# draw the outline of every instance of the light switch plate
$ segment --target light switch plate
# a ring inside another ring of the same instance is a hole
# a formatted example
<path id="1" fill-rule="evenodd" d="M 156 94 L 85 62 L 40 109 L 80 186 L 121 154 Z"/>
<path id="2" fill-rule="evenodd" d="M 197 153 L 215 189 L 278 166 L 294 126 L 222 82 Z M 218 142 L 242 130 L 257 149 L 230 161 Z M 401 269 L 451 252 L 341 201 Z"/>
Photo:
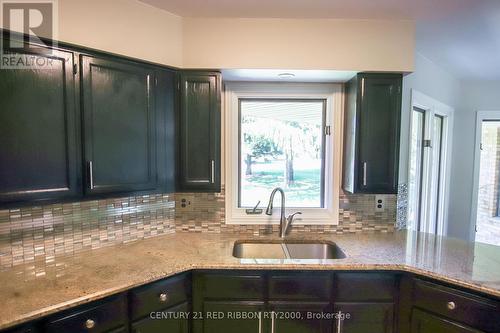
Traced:
<path id="1" fill-rule="evenodd" d="M 377 212 L 381 212 L 385 211 L 385 201 L 386 199 L 384 195 L 376 195 L 375 198 L 375 211 Z"/>

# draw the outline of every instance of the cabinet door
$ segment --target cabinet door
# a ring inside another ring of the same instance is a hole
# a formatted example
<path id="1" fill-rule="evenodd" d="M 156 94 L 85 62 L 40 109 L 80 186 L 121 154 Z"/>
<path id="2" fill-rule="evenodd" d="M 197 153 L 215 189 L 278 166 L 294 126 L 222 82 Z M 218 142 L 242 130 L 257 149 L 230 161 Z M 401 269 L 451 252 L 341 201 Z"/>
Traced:
<path id="1" fill-rule="evenodd" d="M 349 303 L 335 303 L 334 308 L 335 313 L 341 312 L 341 314 L 345 315 L 345 320 L 342 315 L 338 317 L 335 324 L 336 332 L 341 333 L 363 333 L 367 332 L 374 333 L 392 333 L 394 326 L 394 307 L 393 303 Z"/>
<path id="2" fill-rule="evenodd" d="M 477 333 L 481 333 L 483 332 L 460 324 L 425 312 L 414 308 L 412 315 L 411 324 L 411 333 Z"/>
<path id="3" fill-rule="evenodd" d="M 74 58 L 73 53 L 60 50 L 50 50 L 51 54 L 44 54 L 48 49 L 37 52 L 20 51 L 16 49 L 15 53 L 25 56 L 38 56 L 38 62 L 45 65 L 29 69 L 0 69 L 0 204 L 28 201 L 40 201 L 76 197 L 80 195 L 81 187 L 79 183 L 79 154 L 77 134 L 78 120 L 75 104 L 75 93 L 73 68 Z M 6 46 L 9 40 L 4 40 Z"/>
<path id="4" fill-rule="evenodd" d="M 153 318 L 149 316 L 142 320 L 132 323 L 132 333 L 188 333 L 189 329 L 188 310 L 188 303 L 184 303 L 159 313 L 153 313 Z"/>
<path id="5" fill-rule="evenodd" d="M 221 162 L 220 155 L 220 133 L 221 129 L 220 118 L 220 77 L 219 73 L 183 72 L 180 78 L 181 101 L 180 120 L 180 189 L 184 191 L 197 191 L 220 192 L 220 166 Z"/>
<path id="6" fill-rule="evenodd" d="M 176 191 L 176 186 L 177 150 L 178 144 L 176 135 L 177 131 L 176 114 L 177 88 L 177 76 L 175 71 L 164 69 L 156 70 L 157 84 L 155 98 L 156 109 L 157 153 L 157 172 L 160 184 L 162 185 L 163 193 L 172 193 Z"/>
<path id="7" fill-rule="evenodd" d="M 332 331 L 333 323 L 332 318 L 322 317 L 324 315 L 332 315 L 332 312 L 329 303 L 325 302 L 272 302 L 270 305 L 272 315 L 271 322 L 271 332 L 282 333 L 327 333 Z"/>
<path id="8" fill-rule="evenodd" d="M 94 332 L 99 333 L 124 332 L 123 328 L 127 326 L 127 304 L 126 295 L 122 295 L 112 296 L 107 299 L 99 301 L 80 307 L 62 312 L 49 318 L 45 323 L 43 332 L 50 333 L 81 333 Z"/>
<path id="9" fill-rule="evenodd" d="M 246 301 L 205 301 L 203 305 L 203 310 L 201 313 L 203 316 L 202 332 L 198 324 L 194 326 L 195 332 L 212 333 L 230 332 L 247 333 L 261 333 L 265 330 L 264 326 L 266 322 L 264 308 L 264 302 Z M 193 318 L 195 322 L 201 320 L 196 318 L 196 311 Z"/>
<path id="10" fill-rule="evenodd" d="M 157 188 L 156 153 L 155 106 L 154 90 L 155 82 L 154 72 L 147 67 L 131 63 L 124 63 L 105 59 L 82 56 L 81 60 L 82 70 L 82 103 L 84 115 L 84 152 L 86 167 L 86 194 L 98 194 L 152 190 Z"/>
<path id="11" fill-rule="evenodd" d="M 359 91 L 360 95 L 359 148 L 358 169 L 358 184 L 362 192 L 375 193 L 397 193 L 399 147 L 399 136 L 401 101 L 401 75 L 362 74 L 359 82 L 360 86 Z"/>

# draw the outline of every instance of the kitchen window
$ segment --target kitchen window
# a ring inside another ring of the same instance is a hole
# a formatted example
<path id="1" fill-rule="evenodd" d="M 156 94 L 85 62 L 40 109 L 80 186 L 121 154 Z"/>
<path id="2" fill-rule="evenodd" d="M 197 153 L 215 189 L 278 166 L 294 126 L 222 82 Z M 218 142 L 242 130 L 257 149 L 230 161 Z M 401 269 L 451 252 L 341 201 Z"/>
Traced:
<path id="1" fill-rule="evenodd" d="M 313 224 L 337 224 L 340 181 L 341 114 L 342 98 L 340 85 L 329 84 L 257 83 L 237 83 L 231 82 L 226 84 L 225 105 L 225 162 L 226 216 L 228 224 L 259 224 L 276 223 L 279 218 L 279 209 L 275 209 L 272 217 L 265 215 L 263 211 L 267 205 L 271 191 L 278 186 L 285 190 L 287 213 L 301 210 L 302 214 L 296 223 Z M 280 207 L 280 198 L 275 198 L 274 208 Z M 253 207 L 257 207 L 256 214 L 251 214 Z"/>

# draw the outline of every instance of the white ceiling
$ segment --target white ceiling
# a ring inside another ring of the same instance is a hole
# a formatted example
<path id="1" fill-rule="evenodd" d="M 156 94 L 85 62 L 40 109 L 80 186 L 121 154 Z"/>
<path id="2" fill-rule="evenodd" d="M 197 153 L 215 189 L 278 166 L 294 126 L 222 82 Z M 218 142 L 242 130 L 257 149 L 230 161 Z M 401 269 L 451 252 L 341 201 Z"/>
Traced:
<path id="1" fill-rule="evenodd" d="M 141 1 L 184 17 L 226 17 L 249 18 L 334 18 L 357 19 L 416 19 L 432 17 L 441 17 L 472 8 L 478 0 L 139 0 Z"/>
<path id="2" fill-rule="evenodd" d="M 417 24 L 417 52 L 441 66 L 459 79 L 477 79 L 500 80 L 500 0 L 140 0 L 140 1 L 184 17 L 293 18 L 326 18 L 349 19 L 408 19 L 415 20 Z"/>
<path id="3" fill-rule="evenodd" d="M 418 52 L 442 67 L 455 76 L 460 79 L 489 80 L 500 80 L 500 0 L 476 0 L 476 5 L 467 11 L 445 17 L 441 19 L 424 19 L 417 21 L 416 46 Z"/>

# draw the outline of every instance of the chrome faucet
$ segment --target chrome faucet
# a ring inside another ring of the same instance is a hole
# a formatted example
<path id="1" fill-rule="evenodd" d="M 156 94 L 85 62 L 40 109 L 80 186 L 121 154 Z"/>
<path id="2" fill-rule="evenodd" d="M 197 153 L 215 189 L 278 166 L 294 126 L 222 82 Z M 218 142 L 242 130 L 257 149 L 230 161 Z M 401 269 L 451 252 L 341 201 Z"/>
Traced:
<path id="1" fill-rule="evenodd" d="M 288 229 L 290 228 L 294 218 L 298 214 L 303 214 L 300 212 L 296 212 L 292 214 L 285 218 L 285 194 L 282 188 L 276 187 L 271 193 L 268 205 L 266 211 L 266 215 L 272 215 L 274 197 L 276 192 L 280 192 L 281 196 L 281 202 L 280 225 L 280 230 L 279 232 L 282 239 L 286 236 Z"/>

